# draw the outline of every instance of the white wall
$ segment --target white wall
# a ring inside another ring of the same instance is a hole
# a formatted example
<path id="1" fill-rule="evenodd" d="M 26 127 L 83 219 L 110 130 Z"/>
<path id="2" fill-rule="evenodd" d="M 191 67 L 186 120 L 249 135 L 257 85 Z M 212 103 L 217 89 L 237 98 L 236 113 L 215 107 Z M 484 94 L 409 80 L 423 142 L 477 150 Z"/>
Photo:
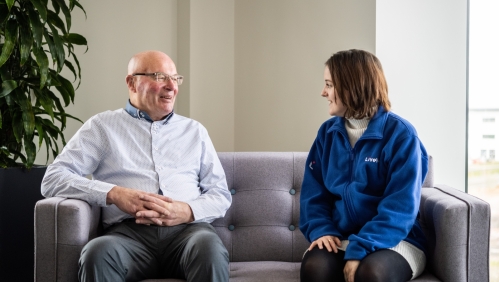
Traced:
<path id="1" fill-rule="evenodd" d="M 327 101 L 320 96 L 323 85 L 324 62 L 334 53 L 344 49 L 358 48 L 374 52 L 375 42 L 375 1 L 312 0 L 314 1 L 267 0 L 235 1 L 235 113 L 235 147 L 237 151 L 308 151 L 316 135 L 319 126 L 328 118 Z"/>
<path id="2" fill-rule="evenodd" d="M 376 3 L 376 53 L 383 65 L 388 81 L 390 97 L 394 112 L 409 120 L 416 128 L 427 150 L 434 158 L 436 183 L 443 183 L 465 191 L 466 137 L 466 88 L 467 0 L 421 0 L 417 1 L 379 0 Z"/>
<path id="3" fill-rule="evenodd" d="M 182 0 L 178 6 L 179 23 L 178 34 L 178 42 L 179 58 L 177 62 L 178 72 L 186 75 L 186 82 L 180 86 L 178 100 L 177 113 L 190 117 L 202 123 L 208 131 L 217 151 L 234 151 L 234 122 L 235 118 L 234 105 L 234 12 L 234 0 L 220 0 L 200 1 Z M 184 69 L 187 73 L 183 73 Z"/>

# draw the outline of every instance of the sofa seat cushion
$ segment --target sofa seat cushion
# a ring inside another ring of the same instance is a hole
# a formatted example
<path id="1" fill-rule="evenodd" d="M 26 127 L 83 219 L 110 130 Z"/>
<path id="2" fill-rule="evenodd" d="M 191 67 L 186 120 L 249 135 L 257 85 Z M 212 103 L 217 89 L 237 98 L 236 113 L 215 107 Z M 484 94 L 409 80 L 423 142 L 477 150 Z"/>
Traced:
<path id="1" fill-rule="evenodd" d="M 230 262 L 230 282 L 253 282 L 257 281 L 264 282 L 300 282 L 300 262 L 290 262 L 268 261 L 256 261 L 252 262 Z"/>

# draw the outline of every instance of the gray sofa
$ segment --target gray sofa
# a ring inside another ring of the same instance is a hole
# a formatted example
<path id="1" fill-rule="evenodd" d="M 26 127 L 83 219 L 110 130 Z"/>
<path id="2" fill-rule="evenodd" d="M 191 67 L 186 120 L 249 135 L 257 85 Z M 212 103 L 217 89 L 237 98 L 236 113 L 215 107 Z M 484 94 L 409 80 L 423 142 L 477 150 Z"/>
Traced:
<path id="1" fill-rule="evenodd" d="M 233 196 L 233 203 L 226 216 L 213 222 L 230 255 L 230 282 L 263 281 L 299 281 L 300 262 L 304 251 L 309 245 L 298 228 L 299 216 L 299 197 L 307 153 L 236 152 L 238 153 L 218 153 L 226 173 L 229 187 Z M 423 274 L 414 281 L 447 281 L 451 282 L 470 281 L 484 282 L 489 280 L 489 249 L 490 207 L 486 202 L 447 186 L 433 184 L 432 160 L 430 163 L 430 171 L 425 181 L 420 205 L 421 221 L 430 243 L 430 248 L 427 268 Z M 82 201 L 55 197 L 39 201 L 35 208 L 35 281 L 59 281 L 66 282 L 77 281 L 77 263 L 81 249 L 87 242 L 101 233 L 102 229 L 99 221 L 100 207 L 93 207 Z M 155 281 L 180 281 L 179 280 L 145 280 L 150 282 Z"/>

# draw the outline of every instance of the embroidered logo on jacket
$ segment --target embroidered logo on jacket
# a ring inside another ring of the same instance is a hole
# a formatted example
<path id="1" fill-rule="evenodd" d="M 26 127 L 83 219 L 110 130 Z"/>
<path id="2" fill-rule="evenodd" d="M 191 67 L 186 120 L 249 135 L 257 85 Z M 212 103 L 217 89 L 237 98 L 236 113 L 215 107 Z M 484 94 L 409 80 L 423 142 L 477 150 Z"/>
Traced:
<path id="1" fill-rule="evenodd" d="M 376 163 L 378 162 L 378 158 L 366 157 L 365 160 L 365 162 L 371 162 Z"/>
<path id="2" fill-rule="evenodd" d="M 311 161 L 309 165 L 309 167 L 312 171 L 313 169 L 312 165 L 316 164 L 315 163 L 315 161 Z"/>

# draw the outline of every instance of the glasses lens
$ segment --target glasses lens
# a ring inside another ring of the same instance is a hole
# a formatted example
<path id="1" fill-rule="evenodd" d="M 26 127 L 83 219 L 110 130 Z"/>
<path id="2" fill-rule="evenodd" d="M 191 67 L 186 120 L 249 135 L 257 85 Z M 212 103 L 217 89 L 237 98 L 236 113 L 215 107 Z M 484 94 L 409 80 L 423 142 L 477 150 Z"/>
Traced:
<path id="1" fill-rule="evenodd" d="M 166 80 L 166 76 L 164 74 L 160 73 L 156 73 L 156 80 L 160 82 L 164 82 Z"/>
<path id="2" fill-rule="evenodd" d="M 181 85 L 183 81 L 183 77 L 181 76 L 176 76 L 176 80 L 178 85 Z"/>

